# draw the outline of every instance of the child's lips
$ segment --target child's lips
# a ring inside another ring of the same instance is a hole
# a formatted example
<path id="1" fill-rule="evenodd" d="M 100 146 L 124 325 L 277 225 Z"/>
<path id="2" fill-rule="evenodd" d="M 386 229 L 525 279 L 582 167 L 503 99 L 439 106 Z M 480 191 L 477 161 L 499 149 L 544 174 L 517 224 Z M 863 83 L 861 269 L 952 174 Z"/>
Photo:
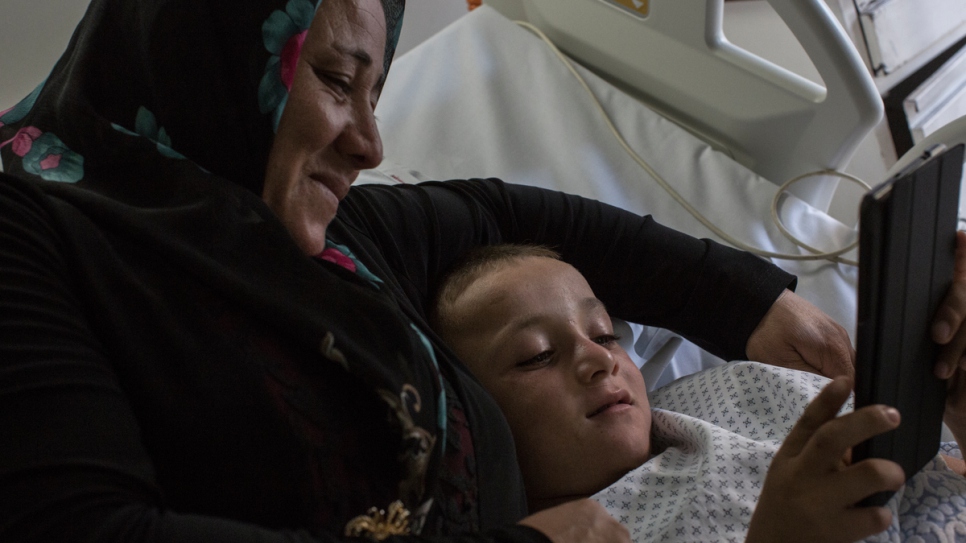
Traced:
<path id="1" fill-rule="evenodd" d="M 633 401 L 627 391 L 623 390 L 611 392 L 599 396 L 592 405 L 597 406 L 587 414 L 587 418 L 592 418 L 602 414 L 622 411 L 629 408 L 633 405 Z"/>

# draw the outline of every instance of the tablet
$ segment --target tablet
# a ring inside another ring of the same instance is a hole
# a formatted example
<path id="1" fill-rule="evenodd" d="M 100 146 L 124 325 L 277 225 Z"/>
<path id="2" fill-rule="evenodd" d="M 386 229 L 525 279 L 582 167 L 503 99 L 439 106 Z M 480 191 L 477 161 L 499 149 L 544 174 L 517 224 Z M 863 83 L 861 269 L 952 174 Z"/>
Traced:
<path id="1" fill-rule="evenodd" d="M 870 456 L 896 461 L 910 478 L 937 454 L 940 442 L 947 383 L 935 377 L 933 371 L 940 348 L 930 338 L 930 326 L 934 315 L 952 280 L 964 153 L 962 144 L 948 150 L 941 146 L 933 148 L 904 170 L 865 195 L 860 206 L 858 299 L 855 398 L 856 408 L 872 404 L 884 404 L 896 407 L 901 412 L 901 424 L 896 430 L 874 437 L 853 449 L 853 463 Z M 883 505 L 893 493 L 880 493 L 866 499 L 862 505 Z"/>

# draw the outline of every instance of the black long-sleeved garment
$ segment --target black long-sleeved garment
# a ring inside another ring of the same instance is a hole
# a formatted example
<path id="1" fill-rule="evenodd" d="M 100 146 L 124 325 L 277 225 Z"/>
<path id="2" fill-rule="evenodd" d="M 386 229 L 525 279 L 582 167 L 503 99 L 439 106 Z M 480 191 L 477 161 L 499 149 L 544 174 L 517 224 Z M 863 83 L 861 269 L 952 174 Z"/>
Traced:
<path id="1" fill-rule="evenodd" d="M 332 263 L 301 256 L 285 230 L 254 195 L 230 188 L 202 206 L 185 206 L 144 230 L 114 218 L 96 197 L 39 190 L 28 182 L 0 175 L 0 541 L 97 541 L 262 542 L 339 540 L 346 521 L 372 506 L 385 507 L 403 491 L 408 467 L 399 458 L 414 434 L 391 420 L 373 384 L 401 358 L 412 383 L 441 383 L 413 388 L 425 409 L 402 406 L 418 426 L 446 391 L 445 445 L 430 450 L 424 494 L 434 499 L 422 534 L 444 541 L 543 541 L 541 534 L 512 524 L 525 514 L 525 501 L 509 432 L 494 403 L 424 324 L 427 297 L 452 261 L 475 244 L 534 241 L 555 247 L 586 276 L 614 316 L 675 329 L 727 358 L 743 357 L 746 339 L 772 302 L 794 279 L 758 258 L 667 230 L 651 221 L 593 201 L 532 188 L 482 180 L 397 187 L 362 187 L 351 190 L 328 234 L 379 280 L 374 282 Z M 438 371 L 419 353 L 421 336 L 430 342 Z M 366 370 L 345 371 L 355 360 L 367 360 Z M 188 243 L 167 244 L 174 236 Z"/>

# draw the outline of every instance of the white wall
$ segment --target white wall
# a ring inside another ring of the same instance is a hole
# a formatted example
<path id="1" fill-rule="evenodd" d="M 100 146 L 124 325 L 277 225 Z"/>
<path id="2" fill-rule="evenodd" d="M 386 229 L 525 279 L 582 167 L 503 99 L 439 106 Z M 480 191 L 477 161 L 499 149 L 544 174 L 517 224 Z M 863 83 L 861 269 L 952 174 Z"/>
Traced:
<path id="1" fill-rule="evenodd" d="M 403 28 L 397 48 L 397 56 L 405 53 L 455 20 L 468 12 L 465 0 L 407 0 Z"/>
<path id="2" fill-rule="evenodd" d="M 81 18 L 88 4 L 88 0 L 0 0 L 0 84 L 0 111 L 11 107 L 35 88 L 49 73 L 54 64 L 64 51 L 74 28 Z"/>

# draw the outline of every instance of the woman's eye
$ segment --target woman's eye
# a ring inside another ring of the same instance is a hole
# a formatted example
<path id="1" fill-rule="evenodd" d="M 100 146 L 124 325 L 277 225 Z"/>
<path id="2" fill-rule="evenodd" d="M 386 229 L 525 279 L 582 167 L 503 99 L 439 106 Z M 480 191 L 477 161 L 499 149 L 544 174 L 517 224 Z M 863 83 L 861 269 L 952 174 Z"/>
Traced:
<path id="1" fill-rule="evenodd" d="M 516 367 L 524 369 L 534 369 L 548 364 L 553 356 L 553 352 L 548 350 L 549 351 L 544 351 L 533 357 L 518 363 Z"/>
<path id="2" fill-rule="evenodd" d="M 330 77 L 328 82 L 342 94 L 345 95 L 350 93 L 351 89 L 350 85 L 346 82 L 338 78 L 334 77 Z"/>
<path id="3" fill-rule="evenodd" d="M 612 334 L 605 334 L 595 337 L 594 340 L 595 342 L 601 345 L 607 345 L 616 344 L 620 340 L 620 336 Z"/>
<path id="4" fill-rule="evenodd" d="M 351 93 L 351 87 L 348 81 L 341 76 L 324 72 L 316 71 L 317 77 L 340 95 L 345 95 Z"/>

